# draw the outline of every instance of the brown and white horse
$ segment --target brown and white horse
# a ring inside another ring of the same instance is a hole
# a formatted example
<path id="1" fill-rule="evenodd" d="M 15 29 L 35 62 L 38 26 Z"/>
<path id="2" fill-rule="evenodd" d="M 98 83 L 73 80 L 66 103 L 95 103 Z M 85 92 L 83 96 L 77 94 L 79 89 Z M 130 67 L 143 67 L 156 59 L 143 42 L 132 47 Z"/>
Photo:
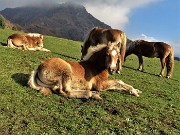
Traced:
<path id="1" fill-rule="evenodd" d="M 32 33 L 28 34 L 23 34 L 25 35 L 19 34 L 14 34 L 8 37 L 7 42 L 7 47 L 12 48 L 16 48 L 24 50 L 42 51 L 50 51 L 50 50 L 43 48 L 43 35 L 39 34 L 35 34 Z"/>
<path id="2" fill-rule="evenodd" d="M 69 61 L 58 58 L 51 58 L 46 60 L 41 64 L 39 66 L 36 70 L 32 71 L 29 79 L 28 84 L 31 88 L 35 89 L 46 95 L 46 94 L 50 94 L 53 92 L 58 92 L 62 95 L 67 97 L 82 98 L 90 98 L 101 99 L 100 92 L 111 89 L 123 90 L 137 96 L 142 92 L 136 89 L 120 80 L 108 80 L 108 74 L 112 72 L 112 71 L 116 69 L 116 65 L 118 58 L 118 53 L 119 49 L 115 46 L 103 44 L 99 49 L 95 49 L 93 52 L 89 52 L 88 57 L 85 56 L 86 60 L 79 62 Z"/>
<path id="3" fill-rule="evenodd" d="M 119 42 L 120 58 L 118 60 L 117 69 L 117 73 L 120 73 L 120 71 L 122 67 L 123 61 L 124 63 L 124 59 L 126 48 L 126 34 L 123 32 L 119 30 L 115 29 L 105 29 L 100 27 L 96 27 L 91 30 L 86 38 L 82 47 L 81 54 L 82 52 L 81 60 L 85 59 L 84 58 L 84 57 L 87 53 L 88 48 L 92 46 L 95 46 L 103 44 L 108 44 L 110 42 L 117 45 Z"/>
<path id="4" fill-rule="evenodd" d="M 167 73 L 166 77 L 168 78 L 172 75 L 174 64 L 174 53 L 173 48 L 169 45 L 163 42 L 150 42 L 142 40 L 136 40 L 134 41 L 127 39 L 126 53 L 125 57 L 126 57 L 131 54 L 136 54 L 139 60 L 139 65 L 138 70 L 144 71 L 143 59 L 142 56 L 149 57 L 149 58 L 153 58 L 155 57 L 160 58 L 162 68 L 160 72 L 159 76 L 163 76 L 164 74 L 165 67 L 167 67 Z"/>

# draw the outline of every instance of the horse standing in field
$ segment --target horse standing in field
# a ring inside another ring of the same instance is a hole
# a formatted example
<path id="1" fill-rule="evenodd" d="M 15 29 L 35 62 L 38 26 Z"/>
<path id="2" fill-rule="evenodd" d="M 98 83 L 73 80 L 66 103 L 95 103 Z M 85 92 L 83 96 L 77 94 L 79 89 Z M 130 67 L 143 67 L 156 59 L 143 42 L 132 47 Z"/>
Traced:
<path id="1" fill-rule="evenodd" d="M 173 48 L 169 45 L 163 42 L 150 42 L 142 40 L 138 40 L 134 41 L 127 39 L 126 53 L 125 57 L 126 57 L 131 54 L 136 54 L 139 60 L 139 65 L 138 70 L 144 71 L 144 67 L 143 60 L 142 56 L 149 57 L 149 58 L 153 58 L 155 57 L 160 58 L 162 68 L 160 72 L 159 76 L 163 76 L 164 74 L 165 66 L 167 69 L 167 73 L 166 77 L 169 78 L 172 74 L 174 66 L 174 53 Z"/>
<path id="2" fill-rule="evenodd" d="M 87 54 L 87 51 L 89 47 L 95 46 L 103 44 L 109 44 L 107 43 L 111 42 L 116 45 L 119 44 L 119 47 L 120 53 L 117 65 L 117 69 L 116 72 L 119 73 L 122 68 L 122 65 L 124 61 L 124 59 L 126 48 L 126 34 L 123 32 L 119 30 L 115 29 L 106 29 L 98 27 L 96 27 L 91 30 L 86 38 L 82 47 L 81 54 L 82 52 L 81 60 L 83 60 L 85 55 Z"/>
<path id="3" fill-rule="evenodd" d="M 50 50 L 43 48 L 43 35 L 39 34 L 37 36 L 37 32 L 34 36 L 33 33 L 28 34 L 30 35 L 26 34 L 23 35 L 19 34 L 14 34 L 8 37 L 7 42 L 7 47 L 12 48 L 16 48 L 24 50 L 42 51 L 50 51 Z"/>
<path id="4" fill-rule="evenodd" d="M 84 61 L 79 62 L 69 61 L 58 58 L 51 58 L 46 60 L 38 66 L 37 70 L 32 71 L 29 79 L 28 84 L 30 87 L 39 91 L 44 94 L 50 94 L 53 92 L 58 92 L 62 95 L 67 97 L 84 98 L 88 98 L 101 99 L 100 92 L 105 90 L 112 89 L 123 90 L 137 96 L 142 92 L 136 89 L 120 80 L 108 80 L 108 74 L 113 72 L 116 68 L 117 61 L 119 56 L 119 49 L 115 46 L 109 43 L 108 45 L 104 44 L 101 45 L 97 48 L 92 51 L 88 51 L 88 53 L 85 57 Z"/>

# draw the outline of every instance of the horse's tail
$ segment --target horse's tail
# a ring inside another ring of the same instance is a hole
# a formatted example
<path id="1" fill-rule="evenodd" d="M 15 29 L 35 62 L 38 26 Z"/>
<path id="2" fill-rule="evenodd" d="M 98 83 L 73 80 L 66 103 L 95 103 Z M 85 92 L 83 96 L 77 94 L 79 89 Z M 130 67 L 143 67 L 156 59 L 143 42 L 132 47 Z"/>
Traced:
<path id="1" fill-rule="evenodd" d="M 36 90 L 37 90 L 45 95 L 51 94 L 52 92 L 50 88 L 48 88 L 48 85 L 44 84 L 39 80 L 37 76 L 39 75 L 37 75 L 38 71 L 39 70 L 34 70 L 33 72 L 32 70 L 30 77 L 29 78 L 28 85 L 32 88 Z"/>
<path id="2" fill-rule="evenodd" d="M 37 77 L 38 70 L 34 70 L 33 72 L 32 70 L 30 77 L 29 78 L 28 85 L 32 88 L 38 90 L 40 90 L 42 87 L 38 84 L 36 78 L 37 80 L 36 76 Z"/>
<path id="3" fill-rule="evenodd" d="M 174 51 L 172 46 L 169 54 L 166 58 L 166 61 L 167 73 L 166 77 L 169 78 L 170 78 L 170 77 L 172 74 L 174 66 Z"/>
<path id="4" fill-rule="evenodd" d="M 14 47 L 11 37 L 8 37 L 7 42 L 7 47 L 12 48 Z"/>

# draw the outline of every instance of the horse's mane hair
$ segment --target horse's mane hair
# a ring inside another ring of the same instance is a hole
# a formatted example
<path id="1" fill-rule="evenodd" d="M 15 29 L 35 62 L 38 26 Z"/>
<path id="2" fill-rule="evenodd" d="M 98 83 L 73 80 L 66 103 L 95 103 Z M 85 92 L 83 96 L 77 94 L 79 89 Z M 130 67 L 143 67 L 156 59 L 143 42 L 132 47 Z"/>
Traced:
<path id="1" fill-rule="evenodd" d="M 92 32 L 93 31 L 98 27 L 94 27 L 94 29 L 93 27 L 85 38 L 83 46 L 85 46 L 85 44 L 88 40 Z"/>
<path id="2" fill-rule="evenodd" d="M 89 59 L 92 55 L 106 47 L 107 47 L 107 44 L 99 44 L 96 46 L 90 46 L 87 51 L 87 53 L 84 58 L 83 61 L 85 61 L 89 60 Z"/>
<path id="3" fill-rule="evenodd" d="M 137 40 L 133 41 L 127 38 L 126 53 L 127 51 L 131 52 L 134 48 L 136 44 Z"/>

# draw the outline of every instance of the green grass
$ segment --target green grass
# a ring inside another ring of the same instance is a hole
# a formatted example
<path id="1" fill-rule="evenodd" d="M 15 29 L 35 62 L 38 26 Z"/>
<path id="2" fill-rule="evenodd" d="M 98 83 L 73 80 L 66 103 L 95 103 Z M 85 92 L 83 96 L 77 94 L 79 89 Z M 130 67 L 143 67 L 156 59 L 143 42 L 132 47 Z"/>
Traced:
<path id="1" fill-rule="evenodd" d="M 120 79 L 129 84 L 130 84 L 139 89 L 143 92 L 139 98 L 130 95 L 122 92 L 114 91 L 102 92 L 103 101 L 98 101 L 91 99 L 72 99 L 63 97 L 55 94 L 47 96 L 45 96 L 30 88 L 27 85 L 28 78 L 31 71 L 37 68 L 40 63 L 47 58 L 54 57 L 58 57 L 75 61 L 79 61 L 81 54 L 80 52 L 82 43 L 65 39 L 46 36 L 44 38 L 44 42 L 45 48 L 50 49 L 52 52 L 42 52 L 24 51 L 16 49 L 11 49 L 1 46 L 5 45 L 7 37 L 16 31 L 4 30 L 0 29 L 0 55 L 0 130 L 0 134 L 33 134 L 43 134 L 41 135 L 49 134 L 53 135 L 60 134 L 86 134 L 90 135 L 99 134 L 107 135 L 112 134 L 135 134 L 139 135 L 160 134 L 164 135 L 169 134 L 175 135 L 180 134 L 180 62 L 176 61 L 172 79 L 161 78 L 155 75 L 160 73 L 160 64 L 159 59 L 144 58 L 145 72 L 140 72 L 136 70 L 138 63 L 137 57 L 133 55 L 129 56 L 124 64 L 123 70 L 121 75 L 110 76 L 111 79 Z"/>

